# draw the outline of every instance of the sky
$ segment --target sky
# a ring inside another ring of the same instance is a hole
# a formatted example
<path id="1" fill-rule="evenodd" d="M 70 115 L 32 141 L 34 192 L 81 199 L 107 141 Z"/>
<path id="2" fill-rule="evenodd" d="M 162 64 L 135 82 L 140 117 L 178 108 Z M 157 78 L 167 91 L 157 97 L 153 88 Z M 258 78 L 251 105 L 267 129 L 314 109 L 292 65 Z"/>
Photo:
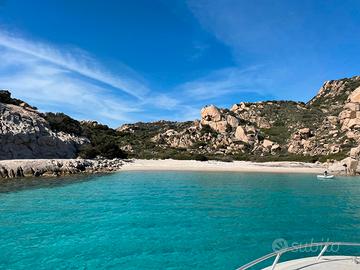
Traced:
<path id="1" fill-rule="evenodd" d="M 126 123 L 155 121 L 163 119 L 181 121 L 199 118 L 201 108 L 208 104 L 229 108 L 235 103 L 268 100 L 286 100 L 307 101 L 314 96 L 324 81 L 360 75 L 360 1 L 356 0 L 196 0 L 181 1 L 175 0 L 123 0 L 119 1 L 81 0 L 0 0 L 0 89 L 9 89 L 14 97 L 20 98 L 43 111 L 63 112 L 79 120 L 95 120 L 113 127 Z"/>

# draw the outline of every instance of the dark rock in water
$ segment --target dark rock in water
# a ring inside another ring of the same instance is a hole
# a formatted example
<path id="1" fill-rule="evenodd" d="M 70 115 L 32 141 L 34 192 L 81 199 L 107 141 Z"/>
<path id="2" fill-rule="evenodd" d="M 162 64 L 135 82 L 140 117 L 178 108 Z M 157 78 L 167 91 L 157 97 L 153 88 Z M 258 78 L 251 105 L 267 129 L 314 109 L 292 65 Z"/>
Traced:
<path id="1" fill-rule="evenodd" d="M 8 170 L 4 167 L 0 167 L 0 176 L 3 178 L 7 178 L 8 176 Z"/>
<path id="2" fill-rule="evenodd" d="M 18 167 L 16 170 L 16 177 L 24 177 L 24 175 L 22 167 Z"/>
<path id="3" fill-rule="evenodd" d="M 9 172 L 9 177 L 11 178 L 15 178 L 16 175 L 13 169 L 10 169 Z"/>
<path id="4" fill-rule="evenodd" d="M 40 170 L 36 170 L 38 169 L 35 170 L 33 175 L 36 177 L 38 177 L 42 175 L 42 171 Z"/>

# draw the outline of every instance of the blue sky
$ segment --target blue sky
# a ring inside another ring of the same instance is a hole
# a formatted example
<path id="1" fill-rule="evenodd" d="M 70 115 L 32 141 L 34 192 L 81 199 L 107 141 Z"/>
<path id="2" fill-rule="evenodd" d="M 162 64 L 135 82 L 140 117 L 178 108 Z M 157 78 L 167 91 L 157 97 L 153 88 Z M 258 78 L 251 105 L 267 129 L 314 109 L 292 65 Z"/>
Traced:
<path id="1" fill-rule="evenodd" d="M 360 2 L 356 0 L 299 1 L 241 0 L 172 1 L 160 0 L 105 1 L 89 0 L 20 1 L 16 0 L 0 0 L 0 88 L 11 90 L 14 96 L 21 98 L 38 107 L 42 111 L 62 111 L 78 119 L 92 119 L 116 127 L 123 123 L 139 121 L 172 120 L 190 120 L 198 118 L 201 107 L 209 103 L 225 108 L 242 101 L 254 101 L 278 99 L 309 100 L 326 80 L 360 75 Z"/>

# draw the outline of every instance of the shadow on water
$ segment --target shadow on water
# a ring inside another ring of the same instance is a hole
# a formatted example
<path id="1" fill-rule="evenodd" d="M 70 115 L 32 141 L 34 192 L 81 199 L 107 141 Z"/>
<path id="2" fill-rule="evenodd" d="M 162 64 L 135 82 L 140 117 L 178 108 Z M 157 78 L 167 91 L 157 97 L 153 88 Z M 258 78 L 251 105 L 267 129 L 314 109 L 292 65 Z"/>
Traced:
<path id="1" fill-rule="evenodd" d="M 4 179 L 0 180 L 0 194 L 3 193 L 15 192 L 29 189 L 46 188 L 51 188 L 83 182 L 87 182 L 96 180 L 103 176 L 110 175 L 109 173 L 100 173 L 98 174 L 84 174 L 72 175 L 56 177 L 40 177 L 22 178 L 18 178 Z"/>

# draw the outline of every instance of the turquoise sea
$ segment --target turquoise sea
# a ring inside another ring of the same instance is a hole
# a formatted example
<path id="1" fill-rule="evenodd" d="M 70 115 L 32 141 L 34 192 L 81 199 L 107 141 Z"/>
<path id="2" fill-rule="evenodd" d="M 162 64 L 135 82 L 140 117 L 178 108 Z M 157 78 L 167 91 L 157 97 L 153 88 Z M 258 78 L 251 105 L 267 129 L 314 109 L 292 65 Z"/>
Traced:
<path id="1" fill-rule="evenodd" d="M 122 172 L 115 174 L 75 178 L 22 180 L 1 184 L 0 192 L 0 269 L 234 269 L 249 261 L 272 251 L 272 242 L 280 237 L 290 243 L 306 243 L 323 240 L 342 241 L 360 241 L 360 178 L 338 178 L 332 181 L 318 181 L 314 175 L 293 174 L 175 172 Z"/>

